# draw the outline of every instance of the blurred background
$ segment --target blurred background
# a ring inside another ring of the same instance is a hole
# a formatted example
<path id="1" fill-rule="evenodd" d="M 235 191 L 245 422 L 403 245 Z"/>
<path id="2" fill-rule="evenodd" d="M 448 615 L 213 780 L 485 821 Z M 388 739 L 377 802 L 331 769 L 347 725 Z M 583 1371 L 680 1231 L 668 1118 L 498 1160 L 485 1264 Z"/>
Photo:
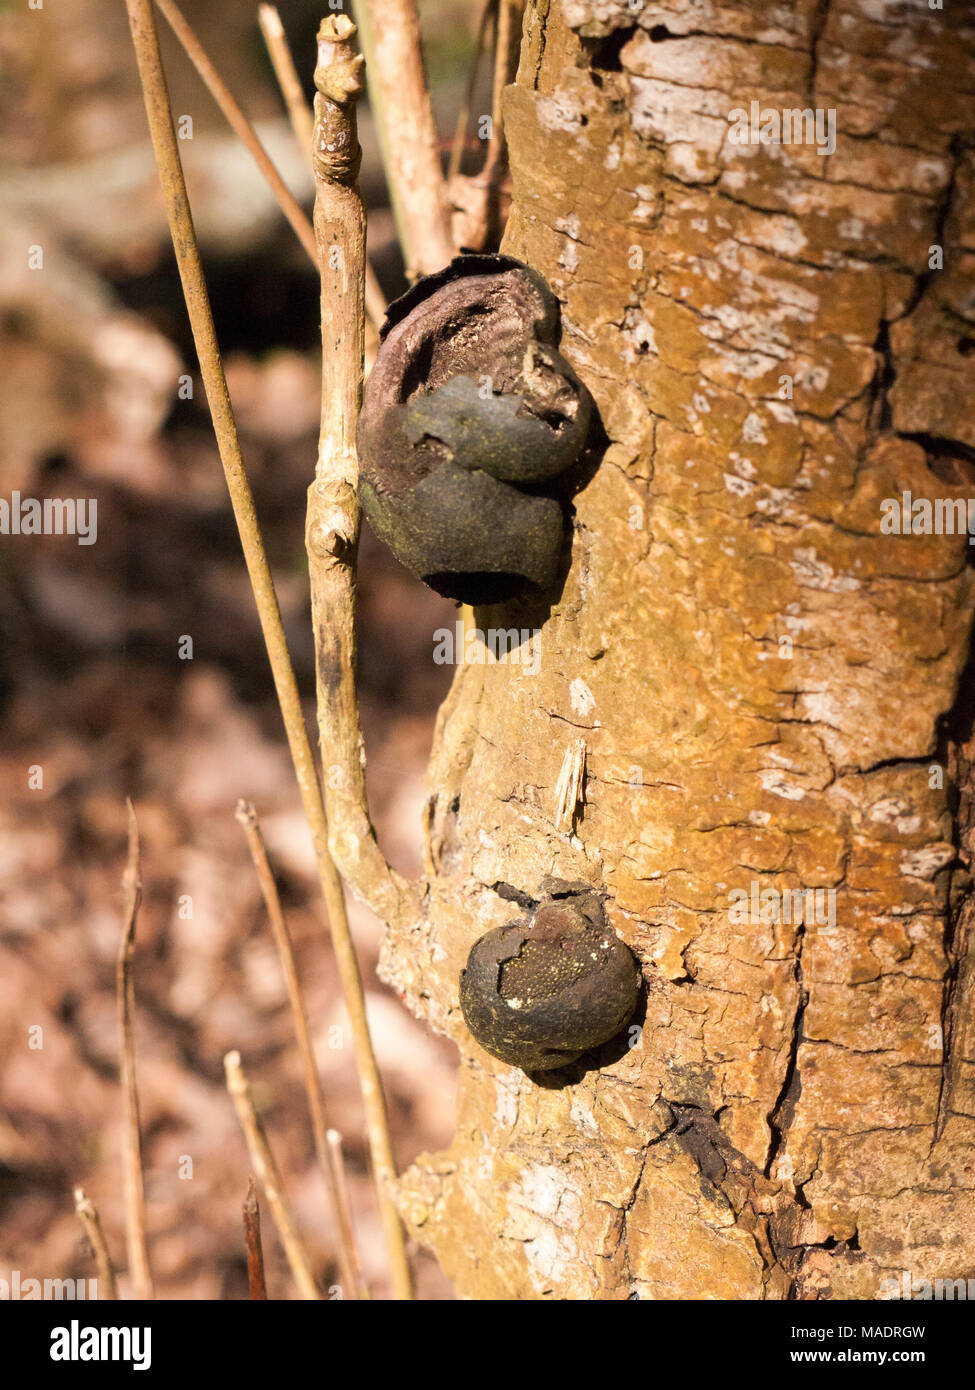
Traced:
<path id="1" fill-rule="evenodd" d="M 0 536 L 0 1278 L 92 1277 L 95 1270 L 70 1197 L 79 1183 L 99 1208 L 114 1262 L 124 1266 L 115 969 L 121 927 L 126 795 L 135 800 L 141 832 L 144 893 L 136 955 L 137 1044 L 152 1264 L 161 1298 L 242 1298 L 247 1292 L 240 1214 L 250 1163 L 224 1085 L 222 1055 L 238 1047 L 324 1284 L 338 1282 L 333 1234 L 313 1146 L 284 986 L 243 835 L 232 813 L 239 796 L 255 801 L 285 902 L 322 1068 L 330 1123 L 343 1132 L 364 1271 L 377 1296 L 386 1293 L 381 1229 L 366 1170 L 359 1089 L 310 849 L 182 304 L 122 0 L 60 0 L 55 8 L 0 8 L 4 82 L 0 113 L 0 496 L 97 498 L 97 543 L 83 547 L 74 536 Z M 176 118 L 192 117 L 192 137 L 180 143 L 226 371 L 301 688 L 310 698 L 314 680 L 303 536 L 305 490 L 314 470 L 319 406 L 318 291 L 311 263 L 162 19 L 157 19 Z M 454 608 L 408 577 L 365 530 L 360 556 L 360 691 L 372 806 L 386 856 L 404 873 L 419 873 L 424 766 L 451 668 L 433 664 L 433 629 L 454 620 Z M 365 908 L 349 902 L 400 1167 L 452 1133 L 456 1050 L 420 1026 L 374 976 L 381 928 Z M 198 0 L 183 10 L 295 193 L 310 211 L 312 184 L 281 105 L 252 4 Z M 424 0 L 421 6 L 429 76 L 445 151 L 463 98 L 480 7 L 477 0 Z M 371 261 L 389 298 L 406 288 L 367 102 L 359 115 Z M 282 0 L 280 12 L 309 96 L 322 1 Z M 263 1215 L 270 1297 L 295 1296 L 267 1211 Z M 418 1297 L 452 1296 L 432 1260 L 417 1253 Z M 472 110 L 490 110 L 490 81 L 485 64 Z"/>

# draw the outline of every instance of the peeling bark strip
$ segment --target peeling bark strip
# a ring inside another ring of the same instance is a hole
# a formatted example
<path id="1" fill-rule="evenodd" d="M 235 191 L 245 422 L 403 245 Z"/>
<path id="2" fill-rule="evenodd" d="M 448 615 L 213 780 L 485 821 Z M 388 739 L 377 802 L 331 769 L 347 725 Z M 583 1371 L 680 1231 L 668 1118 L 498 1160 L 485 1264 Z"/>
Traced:
<path id="1" fill-rule="evenodd" d="M 540 271 L 563 302 L 563 349 L 594 396 L 610 443 L 598 471 L 577 500 L 571 571 L 551 614 L 513 605 L 490 619 L 502 626 L 545 626 L 544 660 L 533 678 L 511 665 L 461 666 L 439 725 L 430 775 L 427 914 L 387 941 L 384 974 L 462 1048 L 457 1135 L 448 1153 L 422 1157 L 400 1183 L 402 1210 L 465 1295 L 477 1298 L 869 1298 L 903 1269 L 919 1280 L 961 1276 L 975 1268 L 975 1062 L 967 919 L 953 931 L 947 905 L 957 846 L 939 718 L 954 705 L 968 648 L 973 596 L 966 534 L 884 534 L 881 500 L 975 496 L 975 155 L 975 28 L 971 8 L 856 0 L 770 7 L 759 0 L 536 0 L 528 6 L 518 83 L 505 93 L 515 201 L 504 249 Z M 477 1049 L 460 1020 L 456 981 L 473 939 L 507 919 L 505 895 L 530 894 L 546 874 L 593 885 L 650 983 L 622 1055 L 605 1047 L 540 1085 Z M 835 109 L 835 152 L 798 144 L 730 141 L 729 111 Z M 731 921 L 728 902 L 755 882 L 780 893 L 835 889 L 835 927 L 788 919 Z M 586 798 L 569 835 L 551 820 L 567 737 L 586 738 Z"/>

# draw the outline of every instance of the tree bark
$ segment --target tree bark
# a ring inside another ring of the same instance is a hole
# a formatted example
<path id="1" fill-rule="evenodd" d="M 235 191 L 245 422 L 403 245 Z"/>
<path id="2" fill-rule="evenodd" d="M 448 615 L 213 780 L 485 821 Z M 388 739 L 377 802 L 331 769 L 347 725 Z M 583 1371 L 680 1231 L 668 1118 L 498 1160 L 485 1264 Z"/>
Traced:
<path id="1" fill-rule="evenodd" d="M 382 969 L 417 1011 L 461 1047 L 456 1138 L 448 1152 L 422 1156 L 399 1182 L 402 1212 L 465 1297 L 488 1298 L 873 1298 L 905 1270 L 916 1280 L 975 1275 L 975 1035 L 966 892 L 970 809 L 966 663 L 974 593 L 966 534 L 885 534 L 881 501 L 975 497 L 975 62 L 972 6 L 817 0 L 772 7 L 760 0 L 529 0 L 517 83 L 505 95 L 515 201 L 503 249 L 541 270 L 563 303 L 563 349 L 595 396 L 608 444 L 576 507 L 571 563 L 558 602 L 477 611 L 479 627 L 542 628 L 540 670 L 515 662 L 461 665 L 438 725 L 429 778 L 428 889 L 423 920 L 388 936 Z M 458 1009 L 458 976 L 474 938 L 518 914 L 496 884 L 535 895 L 545 875 L 591 883 L 641 964 L 647 991 L 635 1031 L 564 1071 L 533 1078 L 490 1057 L 471 1040 Z M 836 146 L 733 143 L 729 113 L 755 101 L 764 109 L 836 109 Z M 820 890 L 836 921 L 799 920 L 738 923 L 729 905 L 753 886 L 778 891 Z M 556 790 L 566 750 L 581 737 L 586 744 L 585 784 L 573 827 L 559 829 Z"/>

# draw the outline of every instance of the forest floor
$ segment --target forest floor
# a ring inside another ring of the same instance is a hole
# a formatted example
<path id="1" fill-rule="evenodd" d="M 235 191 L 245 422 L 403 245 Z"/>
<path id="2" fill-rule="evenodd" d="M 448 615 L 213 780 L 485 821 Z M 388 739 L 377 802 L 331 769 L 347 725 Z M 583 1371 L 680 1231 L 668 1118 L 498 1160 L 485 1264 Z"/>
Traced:
<path id="1" fill-rule="evenodd" d="M 17 102 L 0 113 L 9 162 L 0 254 L 0 497 L 95 499 L 98 539 L 85 546 L 73 535 L 2 536 L 0 548 L 0 1277 L 90 1277 L 94 1268 L 71 1203 L 78 1183 L 99 1208 L 113 1258 L 124 1265 L 115 967 L 122 923 L 126 796 L 134 801 L 141 830 L 143 892 L 135 959 L 136 1041 L 145 1150 L 150 1254 L 162 1298 L 246 1298 L 241 1214 L 250 1165 L 223 1079 L 223 1054 L 239 1048 L 322 1283 L 336 1282 L 335 1243 L 312 1140 L 284 984 L 235 806 L 241 796 L 256 803 L 284 900 L 318 1051 L 330 1123 L 343 1134 L 364 1271 L 377 1296 L 386 1292 L 381 1226 L 367 1171 L 356 1071 L 311 852 L 165 234 L 121 5 L 69 1 L 59 16 L 61 46 L 46 45 L 6 16 Z M 172 62 L 175 110 L 196 112 L 196 135 L 186 155 L 219 338 L 309 725 L 314 729 L 314 675 L 303 538 L 305 490 L 313 474 L 318 426 L 318 295 L 313 272 L 190 74 Z M 451 669 L 434 664 L 434 629 L 454 621 L 455 608 L 412 581 L 366 532 L 360 555 L 360 686 L 372 805 L 383 849 L 401 872 L 419 873 L 423 769 Z M 421 1026 L 375 977 L 381 927 L 363 906 L 349 902 L 399 1165 L 451 1138 L 457 1051 Z M 212 44 L 228 16 L 225 76 L 264 115 L 281 151 L 291 137 L 273 98 L 248 82 L 237 6 L 199 5 L 202 37 Z M 391 294 L 399 291 L 390 215 L 378 205 L 370 230 L 372 254 Z M 295 1296 L 267 1211 L 263 1214 L 270 1297 Z M 417 1253 L 418 1297 L 450 1297 L 449 1285 L 428 1255 Z M 366 196 L 382 193 L 365 118 Z M 28 246 L 43 248 L 42 274 L 28 268 Z"/>

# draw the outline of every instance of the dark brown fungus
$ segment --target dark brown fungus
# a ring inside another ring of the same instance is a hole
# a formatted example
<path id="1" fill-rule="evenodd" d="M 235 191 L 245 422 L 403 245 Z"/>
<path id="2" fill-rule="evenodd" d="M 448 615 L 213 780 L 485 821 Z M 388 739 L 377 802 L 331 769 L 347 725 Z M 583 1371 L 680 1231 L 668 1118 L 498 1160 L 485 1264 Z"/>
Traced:
<path id="1" fill-rule="evenodd" d="M 552 585 L 557 575 L 566 522 L 556 491 L 557 479 L 578 460 L 586 441 L 591 413 L 590 394 L 557 348 L 559 304 L 539 275 L 509 256 L 458 256 L 445 271 L 421 281 L 390 308 L 377 358 L 366 385 L 357 433 L 363 508 L 375 531 L 406 567 L 438 592 L 471 604 L 501 601 Z"/>
<path id="2" fill-rule="evenodd" d="M 598 896 L 589 893 L 541 901 L 529 917 L 491 930 L 474 943 L 460 981 L 460 1005 L 469 1030 L 483 1048 L 499 1059 L 528 1071 L 550 1070 L 570 1064 L 586 1051 L 613 1038 L 633 1014 L 639 995 L 641 976 L 635 957 L 609 928 Z"/>

